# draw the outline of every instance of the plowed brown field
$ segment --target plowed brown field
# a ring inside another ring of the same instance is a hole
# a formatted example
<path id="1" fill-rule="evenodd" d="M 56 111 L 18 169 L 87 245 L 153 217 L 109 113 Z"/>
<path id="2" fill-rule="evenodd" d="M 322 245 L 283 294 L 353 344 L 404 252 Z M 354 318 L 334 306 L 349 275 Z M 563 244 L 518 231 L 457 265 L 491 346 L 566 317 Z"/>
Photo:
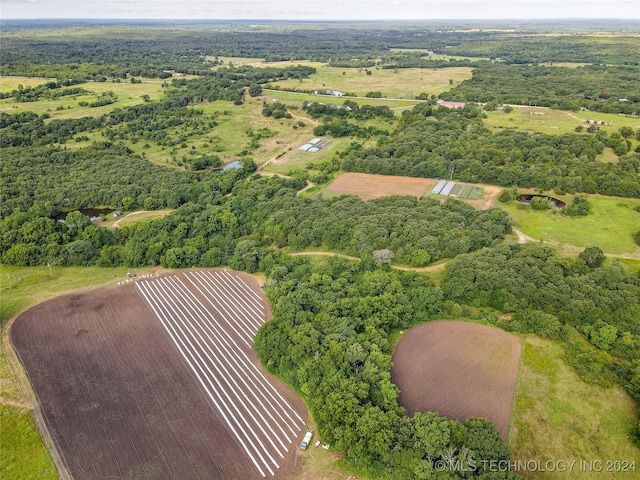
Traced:
<path id="1" fill-rule="evenodd" d="M 286 478 L 295 471 L 294 462 L 295 448 L 305 432 L 306 406 L 285 385 L 263 371 L 251 346 L 258 326 L 270 318 L 269 305 L 252 277 L 230 271 L 208 270 L 181 272 L 53 299 L 24 312 L 12 327 L 11 338 L 39 400 L 43 416 L 61 458 L 74 479 L 118 478 L 125 479 L 237 479 Z"/>
<path id="2" fill-rule="evenodd" d="M 358 173 L 345 173 L 332 182 L 324 191 L 340 194 L 358 195 L 362 200 L 368 200 L 391 195 L 408 195 L 420 198 L 437 183 L 437 180 L 431 179 Z"/>
<path id="3" fill-rule="evenodd" d="M 432 411 L 451 419 L 463 422 L 470 417 L 483 417 L 493 422 L 501 436 L 506 439 L 508 431 L 511 407 L 514 397 L 518 371 L 521 345 L 517 338 L 497 328 L 472 323 L 451 321 L 438 321 L 417 326 L 406 332 L 397 345 L 393 357 L 392 380 L 400 389 L 399 402 L 412 417 L 415 412 Z"/>

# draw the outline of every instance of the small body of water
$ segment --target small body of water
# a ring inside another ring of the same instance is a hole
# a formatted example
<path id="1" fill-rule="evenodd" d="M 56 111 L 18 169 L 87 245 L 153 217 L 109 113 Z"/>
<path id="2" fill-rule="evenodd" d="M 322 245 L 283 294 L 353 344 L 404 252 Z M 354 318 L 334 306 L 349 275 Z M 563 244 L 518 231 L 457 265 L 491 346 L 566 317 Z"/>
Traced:
<path id="1" fill-rule="evenodd" d="M 517 197 L 517 201 L 524 203 L 529 204 L 532 198 L 537 197 L 541 197 L 546 199 L 552 202 L 555 206 L 555 208 L 560 209 L 566 207 L 567 203 L 561 200 L 546 195 L 534 194 L 522 194 Z"/>
<path id="2" fill-rule="evenodd" d="M 113 212 L 115 210 L 111 208 L 84 208 L 82 209 L 78 209 L 82 214 L 89 217 L 93 221 L 99 219 L 101 215 L 106 215 Z M 69 212 L 61 212 L 53 218 L 53 219 L 64 222 Z"/>
<path id="3" fill-rule="evenodd" d="M 242 168 L 242 164 L 241 161 L 236 160 L 226 165 L 222 168 L 222 172 L 224 172 L 235 169 L 240 169 Z"/>

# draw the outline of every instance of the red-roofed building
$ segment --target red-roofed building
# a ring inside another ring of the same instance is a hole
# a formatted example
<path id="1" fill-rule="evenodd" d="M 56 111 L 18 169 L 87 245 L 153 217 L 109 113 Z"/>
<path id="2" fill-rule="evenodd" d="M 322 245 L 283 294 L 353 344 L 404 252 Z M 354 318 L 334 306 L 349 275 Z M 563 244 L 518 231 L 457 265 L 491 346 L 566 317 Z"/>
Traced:
<path id="1" fill-rule="evenodd" d="M 463 108 L 467 105 L 465 104 L 467 103 L 463 102 L 447 101 L 439 100 L 437 103 L 442 106 L 450 108 Z"/>

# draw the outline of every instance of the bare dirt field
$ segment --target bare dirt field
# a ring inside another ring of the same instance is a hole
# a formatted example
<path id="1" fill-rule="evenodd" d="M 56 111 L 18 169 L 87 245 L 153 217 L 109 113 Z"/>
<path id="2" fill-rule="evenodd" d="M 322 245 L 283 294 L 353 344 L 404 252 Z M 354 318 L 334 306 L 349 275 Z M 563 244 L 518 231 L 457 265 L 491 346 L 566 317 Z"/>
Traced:
<path id="1" fill-rule="evenodd" d="M 63 463 L 74 479 L 116 478 L 127 479 L 239 479 L 288 478 L 300 470 L 294 466 L 295 447 L 304 435 L 307 413 L 304 403 L 283 384 L 262 370 L 251 344 L 258 327 L 270 318 L 270 309 L 253 276 L 225 270 L 195 270 L 142 279 L 116 286 L 62 296 L 39 305 L 18 316 L 11 330 L 11 339 L 35 391 L 44 420 Z"/>
<path id="2" fill-rule="evenodd" d="M 385 196 L 396 195 L 408 195 L 420 198 L 438 182 L 434 179 L 432 179 L 356 173 L 345 173 L 332 182 L 324 191 L 334 193 L 339 195 L 343 194 L 356 195 L 365 200 L 369 200 Z"/>
<path id="3" fill-rule="evenodd" d="M 519 365 L 521 344 L 517 338 L 497 328 L 472 323 L 452 321 L 438 321 L 417 326 L 407 331 L 397 344 L 393 358 L 392 381 L 400 388 L 399 402 L 411 417 L 416 412 L 434 411 L 445 417 L 462 422 L 471 417 L 483 417 L 493 422 L 501 436 L 506 439 L 508 432 L 510 412 L 514 397 Z"/>

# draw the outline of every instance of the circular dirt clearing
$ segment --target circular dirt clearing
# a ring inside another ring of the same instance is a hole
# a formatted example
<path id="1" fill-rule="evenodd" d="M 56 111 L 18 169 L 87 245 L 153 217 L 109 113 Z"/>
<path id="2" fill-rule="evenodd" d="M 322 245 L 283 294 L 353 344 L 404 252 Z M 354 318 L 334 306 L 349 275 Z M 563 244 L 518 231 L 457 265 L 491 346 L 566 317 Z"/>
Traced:
<path id="1" fill-rule="evenodd" d="M 470 417 L 483 417 L 493 422 L 501 436 L 506 439 L 512 402 L 514 398 L 521 346 L 517 338 L 497 328 L 472 323 L 452 321 L 441 321 L 424 324 L 410 329 L 398 343 L 393 357 L 392 380 L 400 389 L 399 402 L 412 417 L 416 412 L 432 411 L 451 419 L 463 422 Z"/>

